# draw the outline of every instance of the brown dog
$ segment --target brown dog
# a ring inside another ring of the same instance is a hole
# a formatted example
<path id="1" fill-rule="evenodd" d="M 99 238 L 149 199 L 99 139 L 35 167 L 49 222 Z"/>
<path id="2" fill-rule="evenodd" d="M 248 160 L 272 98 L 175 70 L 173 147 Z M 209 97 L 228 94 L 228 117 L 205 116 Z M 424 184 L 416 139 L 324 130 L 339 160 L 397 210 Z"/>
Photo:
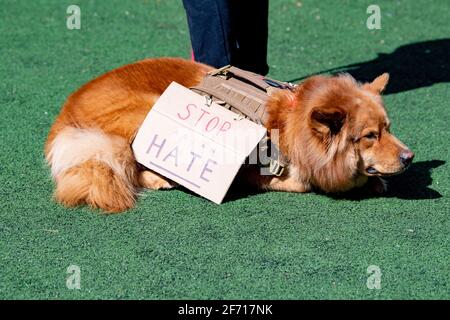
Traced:
<path id="1" fill-rule="evenodd" d="M 83 204 L 109 212 L 119 212 L 134 206 L 137 189 L 141 187 L 152 189 L 171 188 L 175 184 L 152 171 L 139 169 L 132 152 L 130 145 L 134 136 L 153 104 L 173 80 L 188 88 L 196 85 L 211 68 L 202 64 L 175 58 L 146 59 L 114 70 L 86 84 L 68 98 L 50 131 L 45 148 L 46 157 L 56 184 L 55 199 L 68 207 Z M 261 176 L 257 170 L 244 170 L 237 179 L 242 179 L 259 188 L 284 191 L 306 192 L 314 188 L 329 192 L 341 192 L 365 185 L 371 178 L 371 188 L 379 193 L 385 189 L 381 176 L 397 174 L 405 170 L 415 156 L 408 148 L 389 132 L 390 123 L 380 96 L 388 81 L 388 74 L 382 74 L 371 83 L 360 84 L 347 74 L 334 77 L 315 76 L 307 79 L 293 91 L 283 90 L 271 95 L 267 105 L 269 116 L 268 129 L 279 129 L 281 151 L 289 158 L 290 165 L 281 177 Z"/>

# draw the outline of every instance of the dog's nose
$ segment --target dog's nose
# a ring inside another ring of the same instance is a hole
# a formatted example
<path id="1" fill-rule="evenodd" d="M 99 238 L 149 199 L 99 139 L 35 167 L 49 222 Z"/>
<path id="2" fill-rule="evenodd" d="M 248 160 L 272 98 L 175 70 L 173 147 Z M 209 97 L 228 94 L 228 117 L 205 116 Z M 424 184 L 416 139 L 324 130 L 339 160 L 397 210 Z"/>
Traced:
<path id="1" fill-rule="evenodd" d="M 401 152 L 400 157 L 401 162 L 404 166 L 408 166 L 412 161 L 415 155 L 412 151 L 408 150 Z"/>

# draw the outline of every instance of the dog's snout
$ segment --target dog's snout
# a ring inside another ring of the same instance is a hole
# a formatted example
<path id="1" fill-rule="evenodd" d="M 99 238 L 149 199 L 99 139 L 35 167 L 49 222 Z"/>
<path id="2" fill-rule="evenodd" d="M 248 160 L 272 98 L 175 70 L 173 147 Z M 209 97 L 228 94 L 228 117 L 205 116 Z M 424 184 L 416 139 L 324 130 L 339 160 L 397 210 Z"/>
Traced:
<path id="1" fill-rule="evenodd" d="M 401 162 L 404 166 L 408 166 L 412 161 L 415 155 L 411 150 L 406 150 L 401 152 L 400 157 Z"/>

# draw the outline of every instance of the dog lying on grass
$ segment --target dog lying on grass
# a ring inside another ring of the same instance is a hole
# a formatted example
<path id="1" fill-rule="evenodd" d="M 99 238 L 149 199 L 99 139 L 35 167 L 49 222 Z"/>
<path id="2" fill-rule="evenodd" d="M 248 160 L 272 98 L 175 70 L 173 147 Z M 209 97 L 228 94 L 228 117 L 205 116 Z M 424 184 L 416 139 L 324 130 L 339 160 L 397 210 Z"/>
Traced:
<path id="1" fill-rule="evenodd" d="M 165 189 L 174 187 L 175 183 L 138 165 L 133 156 L 131 146 L 132 140 L 151 107 L 173 80 L 188 88 L 197 85 L 211 67 L 203 64 L 176 58 L 159 58 L 140 61 L 111 71 L 91 81 L 69 96 L 51 129 L 45 147 L 45 154 L 56 184 L 55 199 L 67 207 L 85 204 L 110 213 L 123 211 L 134 206 L 138 188 Z M 374 192 L 383 192 L 386 187 L 381 177 L 402 173 L 412 161 L 414 154 L 403 143 L 390 133 L 390 123 L 380 95 L 388 83 L 389 74 L 383 74 L 370 83 L 359 84 L 349 75 L 310 77 L 293 90 L 279 90 L 270 96 L 266 106 L 269 117 L 267 129 L 279 129 L 279 148 L 289 161 L 289 165 L 282 176 L 263 176 L 253 168 L 244 169 L 237 177 L 253 188 L 293 192 L 306 192 L 316 189 L 329 193 L 343 192 L 366 185 Z"/>

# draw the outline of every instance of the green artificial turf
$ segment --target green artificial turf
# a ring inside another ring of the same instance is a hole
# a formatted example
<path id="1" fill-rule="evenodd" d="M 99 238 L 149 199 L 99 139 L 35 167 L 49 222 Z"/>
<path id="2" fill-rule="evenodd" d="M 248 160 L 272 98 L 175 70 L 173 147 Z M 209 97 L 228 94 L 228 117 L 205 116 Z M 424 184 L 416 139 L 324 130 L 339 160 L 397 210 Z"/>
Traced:
<path id="1" fill-rule="evenodd" d="M 450 298 L 449 138 L 450 102 L 450 2 L 446 0 L 376 1 L 382 9 L 382 30 L 366 29 L 367 8 L 373 1 L 270 0 L 270 33 L 269 52 L 270 76 L 282 80 L 293 80 L 329 70 L 351 72 L 361 79 L 386 71 L 391 72 L 392 80 L 385 97 L 395 133 L 416 152 L 415 162 L 406 174 L 391 179 L 391 189 L 386 196 L 377 198 L 333 197 L 315 194 L 268 193 L 236 196 L 220 206 L 182 190 L 144 192 L 134 209 L 119 215 L 106 216 L 85 208 L 66 209 L 52 201 L 53 185 L 43 157 L 43 145 L 48 131 L 66 97 L 88 80 L 115 67 L 147 57 L 166 56 L 189 57 L 190 45 L 185 16 L 180 0 L 76 1 L 81 8 L 81 30 L 66 29 L 66 10 L 73 0 L 2 0 L 0 15 L 0 117 L 1 121 L 0 190 L 0 298 L 127 299 L 209 298 L 326 299 L 354 298 L 359 299 Z M 67 267 L 73 264 L 81 268 L 81 290 L 70 290 L 66 287 Z M 368 289 L 366 284 L 370 264 L 381 268 L 381 289 Z"/>

